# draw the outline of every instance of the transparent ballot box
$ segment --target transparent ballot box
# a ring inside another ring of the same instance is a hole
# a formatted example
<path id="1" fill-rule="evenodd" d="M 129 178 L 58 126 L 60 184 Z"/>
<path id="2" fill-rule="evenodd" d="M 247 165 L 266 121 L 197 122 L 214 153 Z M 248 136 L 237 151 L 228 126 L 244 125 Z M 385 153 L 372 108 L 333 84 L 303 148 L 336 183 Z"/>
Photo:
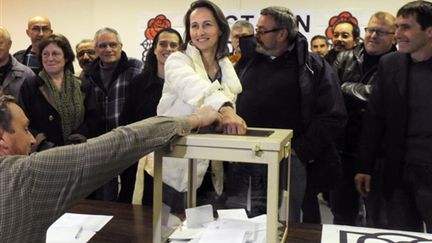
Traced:
<path id="1" fill-rule="evenodd" d="M 268 168 L 267 180 L 267 227 L 266 238 L 268 243 L 276 243 L 278 240 L 278 213 L 279 191 L 279 175 L 280 161 L 290 156 L 291 145 L 291 141 L 293 134 L 292 130 L 280 129 L 258 128 L 249 128 L 246 135 L 204 134 L 193 134 L 177 139 L 168 146 L 155 152 L 154 163 L 154 187 L 153 220 L 153 243 L 158 243 L 162 241 L 161 229 L 162 213 L 162 157 L 186 158 L 189 164 L 187 207 L 196 207 L 196 191 L 197 187 L 196 162 L 192 159 L 202 159 L 226 161 L 234 161 L 240 163 L 249 163 L 266 164 Z"/>

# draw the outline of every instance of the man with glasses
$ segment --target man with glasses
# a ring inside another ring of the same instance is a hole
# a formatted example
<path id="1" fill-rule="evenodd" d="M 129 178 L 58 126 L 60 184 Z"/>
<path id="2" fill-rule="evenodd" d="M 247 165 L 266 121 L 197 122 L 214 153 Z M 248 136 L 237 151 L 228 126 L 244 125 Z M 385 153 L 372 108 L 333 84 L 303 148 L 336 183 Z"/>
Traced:
<path id="1" fill-rule="evenodd" d="M 42 16 L 36 16 L 28 19 L 28 27 L 26 31 L 27 36 L 31 39 L 31 45 L 27 49 L 18 51 L 13 55 L 18 61 L 31 68 L 34 72 L 37 75 L 42 68 L 41 64 L 40 64 L 38 59 L 39 51 L 39 44 L 42 39 L 52 34 L 51 24 L 49 18 Z"/>
<path id="2" fill-rule="evenodd" d="M 116 30 L 107 27 L 99 30 L 95 33 L 94 41 L 96 54 L 97 58 L 93 62 L 90 67 L 85 70 L 82 76 L 83 84 L 83 89 L 86 94 L 86 123 L 89 129 L 88 137 L 94 137 L 110 131 L 120 125 L 120 115 L 123 110 L 129 85 L 132 79 L 141 72 L 143 65 L 141 61 L 136 59 L 127 57 L 126 53 L 122 50 L 122 45 L 120 37 Z M 135 181 L 135 177 L 137 165 L 135 164 L 121 174 L 121 190 L 119 196 L 117 177 L 97 191 L 93 195 L 95 199 L 111 201 L 131 202 Z"/>
<path id="3" fill-rule="evenodd" d="M 334 224 L 353 225 L 358 224 L 359 204 L 359 197 L 355 187 L 353 179 L 354 175 L 354 165 L 357 154 L 358 143 L 362 127 L 363 115 L 366 109 L 368 99 L 373 87 L 373 81 L 375 77 L 379 60 L 383 55 L 396 50 L 395 44 L 396 42 L 394 35 L 396 27 L 395 22 L 395 17 L 389 13 L 383 12 L 378 12 L 372 15 L 365 30 L 364 42 L 350 50 L 339 52 L 333 66 L 337 72 L 341 82 L 341 86 L 348 114 L 348 120 L 343 138 L 341 140 L 341 155 L 344 172 L 344 181 L 334 190 L 330 194 L 330 203 L 334 217 Z M 378 199 L 374 195 L 366 200 L 367 216 L 367 222 L 369 226 L 376 226 L 379 214 L 379 202 L 373 201 Z"/>
<path id="4" fill-rule="evenodd" d="M 82 39 L 76 46 L 76 54 L 79 64 L 83 71 L 90 68 L 90 67 L 92 63 L 96 58 L 96 53 L 95 49 L 94 40 L 90 39 Z M 84 72 L 81 72 L 79 76 L 81 78 Z"/>
<path id="5" fill-rule="evenodd" d="M 381 58 L 376 75 L 376 83 L 368 100 L 359 147 L 355 180 L 357 189 L 363 196 L 367 196 L 374 190 L 373 186 L 377 177 L 372 173 L 378 159 L 382 158 L 382 173 L 383 195 L 387 209 L 383 213 L 387 218 L 384 228 L 423 232 L 425 223 L 427 232 L 432 234 L 432 98 L 432 2 L 426 1 L 414 1 L 406 4 L 397 11 L 395 37 L 399 47 L 398 51 L 386 55 Z"/>
<path id="6" fill-rule="evenodd" d="M 333 64 L 335 60 L 338 53 L 342 51 L 349 50 L 357 46 L 360 40 L 360 29 L 358 25 L 348 21 L 342 21 L 337 23 L 334 27 L 332 39 L 333 49 L 328 52 L 325 58 L 330 64 Z"/>
<path id="7" fill-rule="evenodd" d="M 249 126 L 256 127 L 294 129 L 294 136 L 292 146 L 290 185 L 290 220 L 299 222 L 301 207 L 306 188 L 306 181 L 310 176 L 316 178 L 309 185 L 316 185 L 333 184 L 329 181 L 322 181 L 314 175 L 307 175 L 306 166 L 323 166 L 330 165 L 335 173 L 339 172 L 338 156 L 334 145 L 333 138 L 341 129 L 345 121 L 345 110 L 337 76 L 329 64 L 316 53 L 309 53 L 307 39 L 298 31 L 296 17 L 289 9 L 282 7 L 269 7 L 261 10 L 257 25 L 255 37 L 240 37 L 240 46 L 242 50 L 247 41 L 256 41 L 256 49 L 238 62 L 236 66 L 236 70 L 242 83 L 243 91 L 238 97 L 236 106 L 238 114 L 246 120 Z M 238 183 L 251 183 L 252 214 L 265 213 L 266 191 L 266 165 L 251 165 L 235 164 L 237 170 L 235 187 L 240 187 Z M 287 181 L 286 173 L 281 176 L 282 183 Z M 281 166 L 281 171 L 286 171 L 286 166 Z M 338 179 L 334 176 L 330 179 Z"/>

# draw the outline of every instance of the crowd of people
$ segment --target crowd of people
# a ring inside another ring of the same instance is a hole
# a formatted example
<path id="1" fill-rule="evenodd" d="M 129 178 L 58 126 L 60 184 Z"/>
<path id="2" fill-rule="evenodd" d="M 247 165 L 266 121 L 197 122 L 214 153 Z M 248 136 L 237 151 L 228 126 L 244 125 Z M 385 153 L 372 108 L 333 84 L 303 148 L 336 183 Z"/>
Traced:
<path id="1" fill-rule="evenodd" d="M 346 19 L 334 23 L 331 41 L 321 34 L 309 40 L 298 30 L 296 15 L 284 7 L 269 7 L 262 9 L 255 29 L 248 21 L 239 20 L 230 27 L 221 9 L 209 0 L 198 0 L 191 4 L 184 17 L 185 39 L 174 29 L 164 28 L 156 34 L 144 62 L 128 56 L 124 51 L 120 35 L 116 29 L 105 27 L 96 31 L 93 39 L 83 39 L 73 48 L 66 37 L 53 31 L 48 17 L 37 16 L 30 18 L 26 32 L 31 41 L 31 46 L 12 55 L 10 51 L 12 39 L 6 28 L 0 27 L 0 169 L 2 183 L 0 205 L 0 238 L 12 242 L 42 241 L 49 225 L 79 199 L 84 198 L 132 203 L 138 159 L 177 137 L 187 135 L 190 131 L 245 135 L 248 127 L 280 128 L 293 130 L 290 170 L 289 220 L 293 222 L 321 223 L 317 194 L 323 193 L 331 208 L 335 224 L 360 225 L 401 230 L 422 231 L 432 232 L 432 166 L 431 161 L 432 127 L 427 110 L 431 111 L 432 71 L 432 2 L 420 0 L 407 3 L 395 15 L 382 11 L 371 14 L 362 38 L 358 23 Z M 263 165 L 218 161 L 198 160 L 199 202 L 217 203 L 219 207 L 244 207 L 252 217 L 266 212 L 267 168 Z M 187 164 L 172 158 L 163 158 L 163 202 L 174 210 L 184 210 L 187 185 Z M 152 206 L 152 176 L 145 171 L 143 204 Z M 282 161 L 280 188 L 286 187 L 287 161 Z M 76 56 L 82 70 L 76 73 L 72 65 Z M 233 48 L 231 52 L 227 49 L 230 38 Z"/>

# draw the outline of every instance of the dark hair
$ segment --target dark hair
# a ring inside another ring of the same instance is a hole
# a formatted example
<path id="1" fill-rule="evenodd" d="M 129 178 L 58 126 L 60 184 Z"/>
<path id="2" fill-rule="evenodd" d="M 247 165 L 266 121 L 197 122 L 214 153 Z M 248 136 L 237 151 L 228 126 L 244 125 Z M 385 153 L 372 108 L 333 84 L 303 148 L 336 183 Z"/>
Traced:
<path id="1" fill-rule="evenodd" d="M 310 41 L 311 46 L 312 44 L 312 42 L 317 39 L 323 39 L 327 45 L 328 47 L 329 45 L 329 43 L 328 38 L 323 35 L 316 35 L 312 37 Z"/>
<path id="2" fill-rule="evenodd" d="M 170 28 L 165 28 L 158 31 L 153 40 L 152 45 L 149 49 L 148 51 L 145 59 L 143 72 L 145 72 L 149 74 L 151 80 L 153 77 L 153 75 L 157 75 L 157 58 L 154 52 L 159 41 L 159 38 L 160 34 L 165 33 L 169 33 L 177 35 L 177 36 L 179 40 L 179 46 L 183 45 L 183 41 L 181 36 L 179 32 L 174 29 Z"/>
<path id="3" fill-rule="evenodd" d="M 221 59 L 229 54 L 229 50 L 227 45 L 230 33 L 230 28 L 228 23 L 221 9 L 216 5 L 212 2 L 207 0 L 198 0 L 192 3 L 191 3 L 190 7 L 186 13 L 184 17 L 185 31 L 185 45 L 191 41 L 190 31 L 189 33 L 190 25 L 190 16 L 193 11 L 198 8 L 206 8 L 211 11 L 213 15 L 216 20 L 221 33 L 218 39 L 218 43 L 216 53 L 216 58 Z"/>
<path id="4" fill-rule="evenodd" d="M 340 24 L 347 23 L 351 25 L 353 30 L 352 31 L 353 38 L 356 39 L 360 38 L 360 29 L 359 25 L 355 24 L 350 21 L 344 21 L 346 20 L 338 22 L 334 25 L 334 26 L 333 30 L 337 28 L 335 27 Z"/>
<path id="5" fill-rule="evenodd" d="M 406 17 L 410 15 L 415 16 L 417 21 L 421 27 L 422 30 L 424 30 L 428 27 L 432 26 L 432 4 L 431 2 L 419 0 L 420 1 L 416 1 L 410 2 L 406 4 L 399 9 L 397 13 L 397 17 L 401 16 Z"/>
<path id="6" fill-rule="evenodd" d="M 64 36 L 60 34 L 51 34 L 51 35 L 43 39 L 42 40 L 39 45 L 40 54 L 39 57 L 39 61 L 42 65 L 42 52 L 48 45 L 52 43 L 57 45 L 58 47 L 62 49 L 64 56 L 65 62 L 65 66 L 64 68 L 69 70 L 72 72 L 74 71 L 73 66 L 73 62 L 75 58 L 75 55 L 69 42 L 67 38 Z"/>
<path id="7" fill-rule="evenodd" d="M 295 39 L 298 32 L 297 22 L 297 18 L 296 17 L 288 8 L 276 6 L 271 6 L 273 7 L 268 7 L 261 10 L 259 14 L 264 15 L 272 16 L 277 26 L 276 28 L 282 28 L 287 29 L 288 33 L 288 40 L 287 38 L 288 43 L 293 43 L 291 42 Z"/>
<path id="8" fill-rule="evenodd" d="M 16 104 L 15 98 L 13 96 L 7 95 L 0 95 L 0 128 L 10 133 L 11 133 L 15 132 L 12 126 L 12 115 L 10 110 L 7 104 L 14 103 Z"/>

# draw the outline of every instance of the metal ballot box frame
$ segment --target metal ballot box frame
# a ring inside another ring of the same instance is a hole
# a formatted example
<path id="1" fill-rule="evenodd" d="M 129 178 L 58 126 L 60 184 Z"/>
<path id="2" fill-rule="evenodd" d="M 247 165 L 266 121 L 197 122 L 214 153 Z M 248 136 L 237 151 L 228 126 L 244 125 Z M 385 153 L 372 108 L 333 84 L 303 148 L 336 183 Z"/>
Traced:
<path id="1" fill-rule="evenodd" d="M 279 165 L 281 160 L 290 156 L 291 145 L 291 141 L 293 134 L 293 130 L 281 129 L 257 128 L 248 128 L 248 132 L 244 135 L 204 134 L 191 134 L 187 136 L 179 138 L 167 146 L 155 152 L 154 161 L 154 187 L 153 210 L 153 243 L 159 243 L 162 239 L 161 233 L 162 207 L 162 157 L 186 158 L 189 162 L 188 189 L 187 207 L 195 207 L 196 203 L 197 176 L 196 175 L 196 162 L 192 159 L 203 159 L 264 164 L 268 164 L 267 206 L 267 227 L 266 238 L 268 243 L 276 243 L 278 240 L 278 211 L 279 189 Z"/>

